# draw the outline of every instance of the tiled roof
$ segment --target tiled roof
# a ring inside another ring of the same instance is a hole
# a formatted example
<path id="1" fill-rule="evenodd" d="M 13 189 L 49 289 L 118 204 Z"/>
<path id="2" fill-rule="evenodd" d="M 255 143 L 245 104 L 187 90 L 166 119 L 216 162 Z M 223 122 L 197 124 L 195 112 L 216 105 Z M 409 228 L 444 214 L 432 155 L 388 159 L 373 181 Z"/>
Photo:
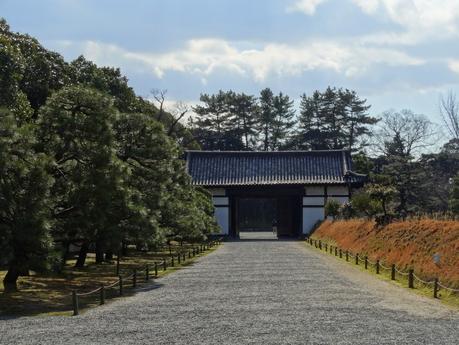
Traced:
<path id="1" fill-rule="evenodd" d="M 329 184 L 362 183 L 367 176 L 351 172 L 352 164 L 351 157 L 348 151 L 338 150 L 328 150 L 326 151 L 290 151 L 268 152 L 233 151 L 187 151 L 187 169 L 192 178 L 193 184 L 205 186 L 228 186 L 261 185 L 302 184 Z"/>

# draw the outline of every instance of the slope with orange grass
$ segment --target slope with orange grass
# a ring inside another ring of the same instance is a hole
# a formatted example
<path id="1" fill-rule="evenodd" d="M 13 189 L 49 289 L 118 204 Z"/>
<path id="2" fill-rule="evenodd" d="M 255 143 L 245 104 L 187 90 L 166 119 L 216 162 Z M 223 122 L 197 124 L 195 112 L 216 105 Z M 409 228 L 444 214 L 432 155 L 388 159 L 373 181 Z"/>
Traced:
<path id="1" fill-rule="evenodd" d="M 437 277 L 443 282 L 454 288 L 459 288 L 459 221 L 446 221 L 427 219 L 400 221 L 392 223 L 383 227 L 377 227 L 374 221 L 359 219 L 350 220 L 324 221 L 314 233 L 312 237 L 332 243 L 346 250 L 363 255 L 367 255 L 370 260 L 380 260 L 387 265 L 395 264 L 398 268 L 405 269 L 412 268 L 419 276 L 429 280 Z M 434 254 L 440 254 L 440 261 L 437 266 L 433 259 Z"/>

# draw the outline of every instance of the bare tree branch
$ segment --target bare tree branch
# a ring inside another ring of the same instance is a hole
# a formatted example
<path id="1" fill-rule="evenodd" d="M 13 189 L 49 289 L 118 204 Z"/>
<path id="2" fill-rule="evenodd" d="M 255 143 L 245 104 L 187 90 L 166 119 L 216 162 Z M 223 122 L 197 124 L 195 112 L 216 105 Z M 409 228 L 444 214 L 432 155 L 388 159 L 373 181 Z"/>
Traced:
<path id="1" fill-rule="evenodd" d="M 450 90 L 446 96 L 441 95 L 440 99 L 440 103 L 439 108 L 442 119 L 444 124 L 452 138 L 459 139 L 459 104 L 456 99 L 456 95 Z"/>

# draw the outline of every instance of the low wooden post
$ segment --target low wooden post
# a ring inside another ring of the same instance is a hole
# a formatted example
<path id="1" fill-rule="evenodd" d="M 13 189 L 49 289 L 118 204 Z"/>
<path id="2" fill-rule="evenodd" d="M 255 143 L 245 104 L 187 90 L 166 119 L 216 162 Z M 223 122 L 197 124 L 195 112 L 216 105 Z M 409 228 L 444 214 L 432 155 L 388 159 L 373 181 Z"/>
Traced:
<path id="1" fill-rule="evenodd" d="M 166 271 L 167 267 L 166 259 L 163 259 L 163 271 Z"/>
<path id="2" fill-rule="evenodd" d="M 395 264 L 392 264 L 391 269 L 391 280 L 395 280 Z"/>
<path id="3" fill-rule="evenodd" d="M 332 254 L 333 248 L 333 246 L 330 246 L 330 254 Z"/>
<path id="4" fill-rule="evenodd" d="M 342 258 L 342 249 L 339 249 L 339 258 Z"/>
<path id="5" fill-rule="evenodd" d="M 325 250 L 327 253 L 328 250 L 328 246 L 326 242 L 324 246 L 325 246 Z"/>
<path id="6" fill-rule="evenodd" d="M 380 274 L 380 262 L 378 259 L 376 262 L 376 274 Z"/>
<path id="7" fill-rule="evenodd" d="M 336 246 L 334 247 L 335 255 L 336 256 L 338 256 L 338 250 Z"/>
<path id="8" fill-rule="evenodd" d="M 174 258 L 172 255 L 171 260 L 171 266 L 174 267 L 175 263 L 174 262 Z"/>
<path id="9" fill-rule="evenodd" d="M 149 281 L 149 265 L 147 264 L 145 268 L 145 281 Z"/>
<path id="10" fill-rule="evenodd" d="M 319 249 L 322 250 L 322 243 L 320 239 L 319 242 Z"/>
<path id="11" fill-rule="evenodd" d="M 187 261 L 186 260 L 186 254 L 184 251 L 183 256 L 183 262 Z"/>
<path id="12" fill-rule="evenodd" d="M 180 266 L 181 260 L 181 255 L 179 254 L 177 254 L 177 261 Z"/>
<path id="13" fill-rule="evenodd" d="M 123 294 L 123 280 L 122 276 L 119 276 L 119 295 L 122 296 Z"/>
<path id="14" fill-rule="evenodd" d="M 349 259 L 349 253 L 350 252 L 346 251 L 346 260 L 348 263 Z"/>
<path id="15" fill-rule="evenodd" d="M 438 282 L 438 278 L 435 278 L 434 283 L 433 297 L 436 298 L 438 298 L 438 289 L 439 291 L 438 286 L 439 288 Z"/>
<path id="16" fill-rule="evenodd" d="M 155 262 L 154 267 L 155 273 L 155 277 L 159 276 L 158 275 L 158 266 L 157 262 Z"/>
<path id="17" fill-rule="evenodd" d="M 105 288 L 103 284 L 101 284 L 100 291 L 100 305 L 106 304 L 105 303 Z"/>
<path id="18" fill-rule="evenodd" d="M 137 271 L 135 268 L 133 271 L 132 284 L 132 286 L 135 287 L 137 286 Z"/>
<path id="19" fill-rule="evenodd" d="M 75 290 L 72 291 L 72 296 L 73 312 L 73 316 L 75 316 L 79 315 L 79 301 L 77 293 L 77 291 Z"/>
<path id="20" fill-rule="evenodd" d="M 410 288 L 414 288 L 414 273 L 413 269 L 411 269 L 409 270 L 408 279 L 408 287 Z"/>
<path id="21" fill-rule="evenodd" d="M 365 269 L 368 269 L 368 258 L 369 257 L 365 256 Z"/>
<path id="22" fill-rule="evenodd" d="M 188 257 L 190 260 L 192 256 L 191 255 L 191 251 L 188 250 Z"/>
<path id="23" fill-rule="evenodd" d="M 358 265 L 359 263 L 359 254 L 357 253 L 355 257 L 355 264 Z"/>

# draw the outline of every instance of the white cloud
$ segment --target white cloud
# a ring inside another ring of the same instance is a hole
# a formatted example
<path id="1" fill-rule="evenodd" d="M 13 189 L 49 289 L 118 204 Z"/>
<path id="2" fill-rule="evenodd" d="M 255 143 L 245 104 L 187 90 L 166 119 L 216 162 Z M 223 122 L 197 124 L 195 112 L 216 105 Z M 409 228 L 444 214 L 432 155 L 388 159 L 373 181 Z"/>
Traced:
<path id="1" fill-rule="evenodd" d="M 169 70 L 198 76 L 203 84 L 207 83 L 208 77 L 218 70 L 263 82 L 269 77 L 278 76 L 297 76 L 307 71 L 318 70 L 331 70 L 349 77 L 360 75 L 368 70 L 372 65 L 379 64 L 391 66 L 421 65 L 424 61 L 400 51 L 384 48 L 367 47 L 363 45 L 332 41 L 316 41 L 293 45 L 274 43 L 269 43 L 256 49 L 238 48 L 238 42 L 230 42 L 220 39 L 195 39 L 187 42 L 183 49 L 159 54 L 139 52 L 130 52 L 114 45 L 99 43 L 91 41 L 85 43 L 83 51 L 88 58 L 100 64 L 132 68 L 153 73 L 158 78 L 163 78 Z"/>
<path id="2" fill-rule="evenodd" d="M 374 16 L 387 18 L 400 27 L 403 31 L 379 33 L 365 37 L 366 42 L 381 44 L 414 44 L 433 39 L 446 39 L 458 36 L 459 32 L 459 0 L 350 0 L 368 14 Z"/>
<path id="3" fill-rule="evenodd" d="M 316 12 L 316 8 L 322 3 L 327 1 L 329 0 L 296 0 L 293 4 L 288 7 L 287 8 L 287 12 L 302 12 L 308 15 L 312 15 Z"/>
<path id="4" fill-rule="evenodd" d="M 451 59 L 450 61 L 449 59 L 448 65 L 449 69 L 454 72 L 459 74 L 459 60 L 457 60 Z"/>

